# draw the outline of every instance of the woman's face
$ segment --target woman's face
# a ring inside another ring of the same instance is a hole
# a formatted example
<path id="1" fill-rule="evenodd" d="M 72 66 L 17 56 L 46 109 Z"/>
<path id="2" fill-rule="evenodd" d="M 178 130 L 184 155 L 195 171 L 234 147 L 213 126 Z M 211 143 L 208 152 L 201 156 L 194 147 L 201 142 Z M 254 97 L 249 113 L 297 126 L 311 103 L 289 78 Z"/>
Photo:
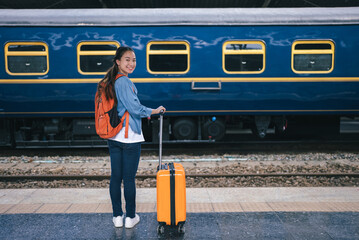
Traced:
<path id="1" fill-rule="evenodd" d="M 134 70 L 136 66 L 136 57 L 134 52 L 132 51 L 126 51 L 123 55 L 120 60 L 116 60 L 116 62 L 119 68 L 119 71 L 127 76 L 134 71 Z"/>

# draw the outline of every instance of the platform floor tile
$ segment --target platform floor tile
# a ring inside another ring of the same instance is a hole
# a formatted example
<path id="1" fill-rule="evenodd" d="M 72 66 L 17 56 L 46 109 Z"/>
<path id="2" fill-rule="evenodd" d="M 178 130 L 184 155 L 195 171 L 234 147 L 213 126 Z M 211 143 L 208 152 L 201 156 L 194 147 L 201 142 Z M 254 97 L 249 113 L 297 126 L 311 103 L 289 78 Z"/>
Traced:
<path id="1" fill-rule="evenodd" d="M 215 212 L 243 212 L 243 211 L 242 207 L 240 203 L 213 203 L 212 205 L 214 213 Z"/>
<path id="2" fill-rule="evenodd" d="M 41 204 L 16 204 L 7 211 L 6 212 L 6 213 L 11 214 L 28 213 L 34 213 L 43 205 Z"/>
<path id="3" fill-rule="evenodd" d="M 328 203 L 324 203 L 330 208 L 331 211 L 340 212 L 344 212 L 348 211 L 359 212 L 359 202 L 326 202 Z M 358 221 L 359 223 L 359 220 Z"/>
<path id="4" fill-rule="evenodd" d="M 0 214 L 4 213 L 14 206 L 14 204 L 0 204 Z"/>
<path id="5" fill-rule="evenodd" d="M 241 202 L 240 204 L 244 212 L 269 212 L 274 210 L 266 203 L 262 202 Z"/>
<path id="6" fill-rule="evenodd" d="M 306 211 L 313 212 L 311 211 L 320 212 L 327 212 L 332 210 L 325 203 L 307 202 L 273 202 L 268 204 L 274 211 L 281 212 L 308 212 Z"/>
<path id="7" fill-rule="evenodd" d="M 35 191 L 36 193 L 36 189 L 0 189 L 0 204 L 12 204 L 27 203 L 31 203 L 29 202 L 23 202 L 24 200 L 30 198 Z"/>
<path id="8" fill-rule="evenodd" d="M 66 211 L 66 213 L 95 213 L 97 208 L 99 207 L 99 204 L 97 203 L 89 203 L 87 204 L 72 204 Z"/>
<path id="9" fill-rule="evenodd" d="M 213 208 L 211 203 L 187 203 L 186 206 L 186 211 L 189 212 L 193 212 L 197 213 L 202 212 L 213 212 Z"/>
<path id="10" fill-rule="evenodd" d="M 139 204 L 136 204 L 136 211 L 139 212 L 145 213 L 148 212 L 155 212 L 157 211 L 156 204 L 154 203 L 143 203 Z"/>
<path id="11" fill-rule="evenodd" d="M 112 205 L 109 203 L 100 203 L 95 211 L 97 213 L 112 213 Z"/>
<path id="12" fill-rule="evenodd" d="M 70 208 L 71 204 L 43 204 L 40 208 L 36 210 L 36 213 L 62 213 L 66 212 L 66 210 Z"/>
<path id="13" fill-rule="evenodd" d="M 305 212 L 345 212 L 350 211 L 355 212 L 359 212 L 359 203 L 357 202 L 271 202 L 267 204 L 274 210 L 272 211 L 283 212 L 298 212 L 296 211 Z"/>

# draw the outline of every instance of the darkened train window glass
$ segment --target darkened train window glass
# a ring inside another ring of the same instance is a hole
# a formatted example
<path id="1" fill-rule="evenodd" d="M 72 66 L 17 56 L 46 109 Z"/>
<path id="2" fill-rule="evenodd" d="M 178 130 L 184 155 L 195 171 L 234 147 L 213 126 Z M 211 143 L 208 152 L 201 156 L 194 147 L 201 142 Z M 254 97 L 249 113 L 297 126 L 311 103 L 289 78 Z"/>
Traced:
<path id="1" fill-rule="evenodd" d="M 185 50 L 187 49 L 185 44 L 153 44 L 150 46 L 150 50 Z"/>
<path id="2" fill-rule="evenodd" d="M 48 47 L 45 43 L 37 42 L 14 42 L 5 44 L 5 67 L 8 74 L 13 75 L 44 75 L 48 73 L 49 67 Z"/>
<path id="3" fill-rule="evenodd" d="M 85 44 L 87 45 L 82 45 L 80 49 L 82 51 L 116 51 L 118 47 L 114 44 L 110 45 L 111 44 L 107 45 L 97 45 Z"/>
<path id="4" fill-rule="evenodd" d="M 113 64 L 112 60 L 116 53 L 116 49 L 120 46 L 119 43 L 113 41 L 111 42 L 82 42 L 78 44 L 77 51 L 78 67 L 78 71 L 82 74 L 97 74 L 102 75 L 106 73 L 107 71 Z"/>
<path id="5" fill-rule="evenodd" d="M 252 74 L 259 73 L 263 73 L 265 66 L 265 46 L 263 42 L 259 41 L 230 41 L 224 43 L 223 48 L 223 69 L 226 73 L 231 74 L 242 73 L 240 74 L 247 73 Z"/>
<path id="6" fill-rule="evenodd" d="M 157 74 L 183 74 L 189 72 L 190 60 L 190 53 L 189 44 L 186 42 L 177 42 L 150 42 L 147 46 L 147 69 L 150 73 Z"/>
<path id="7" fill-rule="evenodd" d="M 13 51 L 46 51 L 45 46 L 39 45 L 9 45 L 8 47 L 8 51 L 12 52 Z"/>
<path id="8" fill-rule="evenodd" d="M 305 50 L 309 50 L 326 49 L 331 49 L 331 45 L 329 44 L 313 44 L 307 43 L 309 44 L 296 44 L 295 47 L 296 50 L 301 50 L 299 49 Z"/>
<path id="9" fill-rule="evenodd" d="M 320 40 L 315 41 L 297 41 L 293 43 L 292 50 L 292 70 L 297 73 L 328 73 L 332 71 L 334 66 L 334 43 L 330 41 Z"/>

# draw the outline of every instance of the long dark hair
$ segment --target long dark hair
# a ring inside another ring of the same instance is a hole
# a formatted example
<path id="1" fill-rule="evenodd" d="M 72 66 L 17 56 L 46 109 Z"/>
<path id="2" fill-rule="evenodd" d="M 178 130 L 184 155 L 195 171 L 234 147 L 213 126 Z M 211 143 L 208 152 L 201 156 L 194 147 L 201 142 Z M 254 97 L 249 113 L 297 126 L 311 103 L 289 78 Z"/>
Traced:
<path id="1" fill-rule="evenodd" d="M 119 71 L 118 64 L 117 66 L 116 60 L 120 60 L 122 56 L 123 56 L 125 52 L 130 51 L 134 52 L 133 48 L 127 47 L 119 47 L 116 51 L 116 53 L 113 59 L 113 65 L 107 72 L 104 77 L 98 84 L 97 88 L 100 94 L 105 94 L 106 99 L 115 99 L 116 104 L 118 102 L 117 101 L 114 87 L 116 79 L 116 77 Z"/>

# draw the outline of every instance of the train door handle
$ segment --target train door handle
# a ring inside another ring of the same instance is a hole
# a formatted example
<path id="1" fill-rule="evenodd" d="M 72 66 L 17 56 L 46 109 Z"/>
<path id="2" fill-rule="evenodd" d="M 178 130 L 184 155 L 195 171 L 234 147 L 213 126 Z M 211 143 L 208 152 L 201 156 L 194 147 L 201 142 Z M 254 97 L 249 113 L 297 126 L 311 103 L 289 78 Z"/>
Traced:
<path id="1" fill-rule="evenodd" d="M 217 82 L 218 86 L 211 87 L 207 86 L 195 86 L 196 82 L 194 81 L 192 81 L 191 88 L 191 90 L 221 90 L 222 87 L 221 82 L 222 81 L 219 81 Z"/>

